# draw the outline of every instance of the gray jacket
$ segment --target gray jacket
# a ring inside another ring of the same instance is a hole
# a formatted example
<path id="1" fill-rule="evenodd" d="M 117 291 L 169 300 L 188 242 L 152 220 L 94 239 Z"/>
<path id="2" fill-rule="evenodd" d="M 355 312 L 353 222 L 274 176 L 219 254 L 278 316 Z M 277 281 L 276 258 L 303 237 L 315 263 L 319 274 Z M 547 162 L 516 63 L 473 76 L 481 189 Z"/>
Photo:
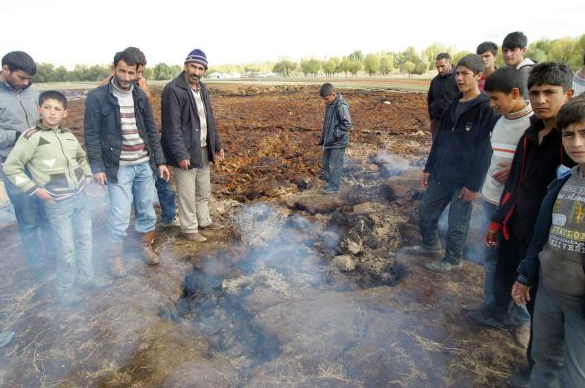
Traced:
<path id="1" fill-rule="evenodd" d="M 21 133 L 35 126 L 36 121 L 40 118 L 37 110 L 38 104 L 39 92 L 35 89 L 31 87 L 21 90 L 16 93 L 7 85 L 3 82 L 0 82 L 0 158 L 5 159 L 13 148 L 17 138 L 17 132 Z"/>
<path id="2" fill-rule="evenodd" d="M 352 125 L 349 110 L 349 105 L 343 98 L 340 93 L 336 98 L 331 105 L 326 105 L 323 129 L 318 145 L 321 145 L 325 148 L 343 148 L 348 146 L 349 142 L 349 131 Z"/>

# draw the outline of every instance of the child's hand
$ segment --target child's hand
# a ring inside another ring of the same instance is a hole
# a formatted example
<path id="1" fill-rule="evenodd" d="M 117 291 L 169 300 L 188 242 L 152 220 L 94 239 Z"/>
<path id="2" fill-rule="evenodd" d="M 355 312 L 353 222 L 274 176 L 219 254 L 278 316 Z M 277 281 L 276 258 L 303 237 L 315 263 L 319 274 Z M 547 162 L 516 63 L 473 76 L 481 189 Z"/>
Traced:
<path id="1" fill-rule="evenodd" d="M 44 202 L 48 204 L 52 204 L 54 202 L 53 197 L 43 188 L 41 188 L 35 192 L 35 195 L 40 198 Z"/>

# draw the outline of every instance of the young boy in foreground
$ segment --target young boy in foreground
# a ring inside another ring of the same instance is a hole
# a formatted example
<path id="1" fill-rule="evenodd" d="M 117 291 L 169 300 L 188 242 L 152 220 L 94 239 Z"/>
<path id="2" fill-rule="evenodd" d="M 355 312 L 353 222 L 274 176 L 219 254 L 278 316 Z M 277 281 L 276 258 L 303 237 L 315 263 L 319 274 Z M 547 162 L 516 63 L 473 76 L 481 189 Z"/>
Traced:
<path id="1" fill-rule="evenodd" d="M 324 188 L 323 193 L 328 194 L 340 193 L 341 176 L 345 151 L 349 143 L 349 131 L 352 125 L 349 110 L 349 105 L 330 83 L 324 83 L 320 89 L 320 96 L 326 105 L 322 133 L 318 145 L 323 146 L 322 163 L 322 176 L 328 185 Z"/>
<path id="2" fill-rule="evenodd" d="M 58 296 L 62 304 L 72 304 L 82 301 L 81 297 L 73 290 L 74 281 L 79 285 L 94 288 L 106 286 L 110 282 L 94 277 L 92 262 L 92 223 L 88 200 L 85 190 L 86 185 L 91 182 L 92 174 L 84 150 L 73 134 L 67 129 L 61 127 L 61 122 L 67 115 L 67 101 L 64 95 L 57 91 L 44 91 L 39 98 L 39 113 L 41 118 L 34 127 L 26 131 L 19 138 L 5 163 L 4 171 L 9 180 L 23 192 L 39 197 L 43 202 L 48 219 L 54 233 L 58 250 L 57 263 L 57 286 Z M 26 171 L 30 173 L 31 179 Z"/>
<path id="3" fill-rule="evenodd" d="M 532 240 L 525 257 L 518 269 L 519 274 L 512 290 L 512 297 L 517 304 L 524 305 L 530 301 L 529 288 L 538 282 L 533 322 L 533 340 L 532 355 L 534 362 L 529 384 L 533 387 L 585 387 L 585 292 L 585 96 L 569 100 L 560 110 L 557 119 L 557 128 L 561 131 L 563 147 L 569 156 L 577 165 L 570 170 L 559 170 L 558 178 L 550 184 L 541 206 Z"/>

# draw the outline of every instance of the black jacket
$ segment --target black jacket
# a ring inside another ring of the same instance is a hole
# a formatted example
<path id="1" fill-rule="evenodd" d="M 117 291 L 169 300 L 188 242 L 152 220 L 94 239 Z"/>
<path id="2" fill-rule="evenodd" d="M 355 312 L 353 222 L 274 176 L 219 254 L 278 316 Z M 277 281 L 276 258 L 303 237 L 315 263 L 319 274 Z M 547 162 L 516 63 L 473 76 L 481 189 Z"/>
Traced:
<path id="1" fill-rule="evenodd" d="M 108 180 L 116 184 L 122 144 L 120 109 L 118 101 L 112 91 L 113 84 L 109 83 L 93 90 L 88 94 L 85 105 L 84 127 L 85 145 L 92 173 L 105 172 Z M 137 128 L 148 152 L 151 167 L 156 175 L 156 167 L 166 163 L 160 144 L 151 106 L 145 93 L 139 88 L 134 86 L 132 94 L 134 101 L 134 108 Z"/>
<path id="2" fill-rule="evenodd" d="M 440 120 L 444 112 L 453 100 L 459 97 L 460 93 L 455 78 L 455 70 L 451 73 L 443 77 L 439 75 L 435 76 L 431 81 L 427 96 L 429 118 L 433 119 Z"/>
<path id="3" fill-rule="evenodd" d="M 352 125 L 349 110 L 349 105 L 339 93 L 331 105 L 327 105 L 325 109 L 323 129 L 318 145 L 322 145 L 325 148 L 343 148 L 348 146 L 349 142 L 349 131 Z"/>
<path id="4" fill-rule="evenodd" d="M 431 179 L 434 179 L 448 187 L 455 188 L 465 187 L 474 192 L 478 192 L 482 187 L 491 159 L 492 149 L 490 141 L 490 134 L 499 116 L 495 114 L 489 104 L 489 99 L 485 93 L 481 93 L 478 97 L 472 100 L 456 121 L 455 114 L 460 102 L 458 98 L 453 101 L 443 116 L 438 134 L 433 143 L 424 171 L 431 174 Z"/>
<path id="5" fill-rule="evenodd" d="M 166 85 L 162 93 L 161 111 L 162 117 L 162 135 L 161 140 L 165 156 L 170 165 L 178 167 L 178 161 L 190 159 L 190 168 L 202 168 L 200 123 L 196 107 L 195 98 L 192 93 L 191 88 L 182 73 Z M 219 135 L 216 129 L 213 112 L 211 107 L 208 90 L 204 84 L 200 82 L 201 97 L 204 103 L 207 123 L 207 146 L 209 150 L 209 161 L 214 162 L 214 153 L 222 148 Z"/>
<path id="6" fill-rule="evenodd" d="M 575 164 L 564 151 L 560 132 L 554 129 L 543 138 L 542 143 L 538 144 L 538 134 L 544 127 L 542 120 L 535 120 L 520 139 L 512 163 L 509 178 L 503 191 L 498 210 L 490 222 L 489 229 L 497 232 L 501 231 L 504 238 L 509 239 L 511 230 L 516 239 L 527 242 L 531 240 L 537 215 L 548 185 L 555 177 L 557 167 L 561 164 L 571 167 Z"/>

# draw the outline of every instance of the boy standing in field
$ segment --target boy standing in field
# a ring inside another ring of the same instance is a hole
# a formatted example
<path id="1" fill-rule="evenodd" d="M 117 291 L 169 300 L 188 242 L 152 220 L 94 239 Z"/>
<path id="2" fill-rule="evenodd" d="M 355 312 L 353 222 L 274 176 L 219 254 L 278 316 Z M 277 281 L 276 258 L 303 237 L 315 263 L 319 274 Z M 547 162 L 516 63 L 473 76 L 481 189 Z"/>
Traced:
<path id="1" fill-rule="evenodd" d="M 585 96 L 569 100 L 560 110 L 557 119 L 557 128 L 562 132 L 562 141 L 565 151 L 577 165 L 570 170 L 563 173 L 549 186 L 540 208 L 533 237 L 524 259 L 518 269 L 518 277 L 512 289 L 513 300 L 520 305 L 524 305 L 530 301 L 530 287 L 538 283 L 533 321 L 534 329 L 532 356 L 535 362 L 530 378 L 530 386 L 535 387 L 585 387 L 585 283 L 585 225 L 584 221 L 585 195 Z"/>
<path id="2" fill-rule="evenodd" d="M 481 56 L 485 66 L 485 70 L 481 78 L 478 83 L 478 87 L 480 91 L 485 91 L 485 84 L 487 77 L 491 75 L 495 70 L 495 61 L 497 56 L 498 50 L 498 45 L 490 41 L 486 41 L 477 46 L 476 53 Z"/>
<path id="3" fill-rule="evenodd" d="M 456 69 L 456 79 L 459 90 L 462 94 L 459 98 L 453 101 L 442 117 L 441 126 L 432 146 L 421 180 L 422 186 L 427 189 L 419 206 L 419 224 L 423 245 L 408 248 L 406 252 L 436 256 L 442 254 L 440 245 L 438 230 L 438 221 L 445 208 L 450 205 L 446 246 L 444 259 L 425 263 L 425 268 L 439 272 L 448 272 L 462 267 L 462 257 L 472 211 L 472 202 L 476 199 L 484 181 L 491 157 L 490 134 L 497 118 L 490 106 L 488 98 L 485 94 L 479 91 L 478 82 L 485 68 L 482 58 L 475 54 L 469 54 L 458 61 Z"/>
<path id="4" fill-rule="evenodd" d="M 520 71 L 509 67 L 505 67 L 497 70 L 488 77 L 485 84 L 485 89 L 489 98 L 491 107 L 503 116 L 496 122 L 491 138 L 492 153 L 491 162 L 482 190 L 483 202 L 483 215 L 487 225 L 497 211 L 501 196 L 509 175 L 511 163 L 519 140 L 530 125 L 533 114 L 531 105 L 526 103 L 523 97 L 524 82 Z M 490 245 L 485 248 L 484 263 L 485 274 L 484 287 L 484 309 L 471 312 L 470 316 L 489 314 L 496 302 L 493 290 L 498 253 L 496 247 Z M 516 320 L 509 325 L 513 326 L 530 325 L 530 315 L 523 305 L 515 309 L 512 316 L 507 317 Z M 521 330 L 515 331 L 515 339 L 519 346 L 526 348 L 530 330 L 526 327 Z"/>
<path id="5" fill-rule="evenodd" d="M 485 316 L 484 324 L 493 326 L 494 319 L 501 327 L 509 305 L 512 300 L 510 294 L 513 284 L 516 279 L 518 264 L 525 257 L 528 246 L 533 236 L 538 210 L 550 182 L 555 178 L 557 168 L 560 164 L 575 165 L 562 149 L 561 134 L 556 128 L 557 114 L 562 105 L 570 99 L 573 93 L 571 86 L 573 73 L 565 64 L 556 62 L 544 62 L 534 66 L 528 80 L 530 103 L 537 119 L 526 131 L 518 143 L 511 167 L 509 178 L 504 189 L 498 210 L 492 218 L 485 235 L 485 244 L 495 246 L 499 244 L 494 286 L 495 304 L 490 316 Z M 529 370 L 523 370 L 512 376 L 510 382 L 512 386 L 527 386 Z M 530 357 L 531 347 L 530 343 L 527 352 L 529 364 L 534 363 Z M 530 302 L 527 306 L 529 312 L 532 312 L 533 306 Z M 536 292 L 536 286 L 531 291 Z"/>
<path id="6" fill-rule="evenodd" d="M 67 101 L 64 95 L 56 91 L 46 91 L 39 96 L 39 113 L 41 118 L 34 127 L 22 133 L 6 161 L 4 171 L 9 180 L 23 192 L 29 195 L 38 197 L 44 204 L 46 214 L 55 236 L 58 249 L 57 266 L 57 291 L 62 304 L 78 303 L 82 299 L 73 290 L 75 279 L 79 285 L 93 288 L 107 286 L 107 281 L 94 277 L 92 262 L 92 225 L 88 199 L 84 190 L 86 185 L 91 182 L 92 176 L 85 152 L 73 134 L 61 126 L 61 122 L 67 115 Z M 26 171 L 30 173 L 31 179 Z"/>
<path id="7" fill-rule="evenodd" d="M 322 163 L 322 176 L 328 185 L 324 188 L 323 193 L 327 194 L 340 193 L 341 176 L 345 151 L 349 143 L 349 131 L 352 125 L 349 110 L 349 105 L 330 83 L 324 83 L 320 89 L 320 96 L 326 105 L 322 133 L 318 145 L 323 146 Z"/>

